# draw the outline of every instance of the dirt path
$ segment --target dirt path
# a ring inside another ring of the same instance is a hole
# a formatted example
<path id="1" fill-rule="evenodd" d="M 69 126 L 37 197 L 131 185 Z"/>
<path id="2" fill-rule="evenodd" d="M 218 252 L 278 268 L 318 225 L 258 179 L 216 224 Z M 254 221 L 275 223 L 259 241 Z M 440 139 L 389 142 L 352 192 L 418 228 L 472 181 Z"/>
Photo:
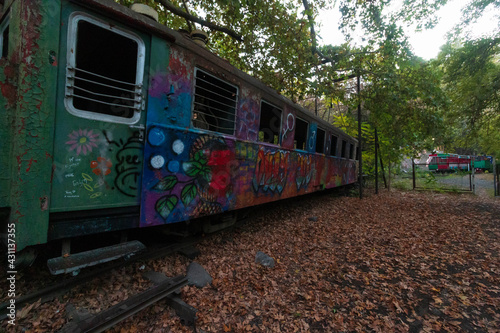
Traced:
<path id="1" fill-rule="evenodd" d="M 476 195 L 480 197 L 491 198 L 494 196 L 494 188 L 493 181 L 494 178 L 492 173 L 483 173 L 481 174 L 475 174 L 475 187 Z M 469 184 L 469 176 L 456 176 L 447 174 L 443 176 L 439 175 L 436 175 L 436 180 L 440 183 L 448 185 L 446 186 L 454 187 L 460 189 L 468 190 L 470 185 Z"/>

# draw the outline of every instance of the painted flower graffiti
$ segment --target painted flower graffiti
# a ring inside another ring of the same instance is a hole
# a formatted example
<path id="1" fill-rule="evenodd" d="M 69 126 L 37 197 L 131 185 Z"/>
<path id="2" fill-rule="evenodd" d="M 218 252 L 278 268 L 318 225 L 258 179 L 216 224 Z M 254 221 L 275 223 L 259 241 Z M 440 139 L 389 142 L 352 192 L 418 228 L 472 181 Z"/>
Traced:
<path id="1" fill-rule="evenodd" d="M 189 155 L 189 160 L 182 162 L 182 174 L 168 174 L 161 179 L 152 187 L 153 191 L 168 193 L 157 200 L 155 207 L 156 212 L 166 221 L 180 201 L 186 207 L 190 206 L 192 202 L 196 202 L 192 216 L 199 216 L 223 212 L 222 202 L 218 202 L 218 198 L 224 198 L 223 202 L 232 193 L 231 182 L 231 175 L 227 168 L 234 159 L 234 153 L 222 137 L 202 136 L 193 141 Z M 175 140 L 172 149 L 176 154 L 180 154 L 184 149 L 184 144 L 179 140 Z"/>
<path id="2" fill-rule="evenodd" d="M 112 163 L 111 160 L 102 157 L 98 157 L 96 161 L 91 161 L 91 165 L 92 171 L 95 174 L 99 176 L 102 175 L 109 175 L 111 172 Z"/>
<path id="3" fill-rule="evenodd" d="M 69 146 L 69 151 L 76 151 L 76 155 L 78 156 L 81 154 L 86 155 L 92 152 L 92 148 L 97 148 L 97 140 L 99 136 L 99 133 L 93 133 L 93 130 L 79 129 L 80 130 L 75 130 L 68 135 L 70 140 L 65 143 Z"/>

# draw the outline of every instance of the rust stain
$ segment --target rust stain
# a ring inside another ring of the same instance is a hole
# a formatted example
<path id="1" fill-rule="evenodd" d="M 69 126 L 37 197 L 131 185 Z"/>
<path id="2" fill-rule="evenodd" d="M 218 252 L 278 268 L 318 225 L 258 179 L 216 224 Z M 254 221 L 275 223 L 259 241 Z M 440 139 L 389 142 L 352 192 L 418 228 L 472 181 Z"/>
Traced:
<path id="1" fill-rule="evenodd" d="M 25 152 L 21 155 L 19 155 L 16 157 L 18 165 L 19 165 L 19 170 L 22 162 L 22 160 L 23 156 L 27 154 L 27 152 Z"/>
<path id="2" fill-rule="evenodd" d="M 16 88 L 11 84 L 7 83 L 4 83 L 0 82 L 1 90 L 2 95 L 6 98 L 9 105 L 14 105 L 16 101 L 17 96 L 16 92 Z"/>
<path id="3" fill-rule="evenodd" d="M 32 157 L 29 162 L 28 166 L 26 170 L 26 172 L 29 172 L 31 168 L 33 162 L 35 162 L 36 164 L 37 160 L 34 160 Z"/>
<path id="4" fill-rule="evenodd" d="M 1 93 L 6 99 L 9 105 L 13 105 L 16 103 L 17 95 L 17 90 L 14 84 L 9 82 L 15 82 L 16 72 L 15 68 L 9 64 L 6 60 L 0 60 L 0 64 L 3 68 L 3 72 L 5 76 L 5 82 L 0 82 L 0 89 Z"/>
<path id="5" fill-rule="evenodd" d="M 26 129 L 26 123 L 25 118 L 21 118 L 21 125 L 18 130 L 18 134 L 22 134 L 22 131 Z"/>

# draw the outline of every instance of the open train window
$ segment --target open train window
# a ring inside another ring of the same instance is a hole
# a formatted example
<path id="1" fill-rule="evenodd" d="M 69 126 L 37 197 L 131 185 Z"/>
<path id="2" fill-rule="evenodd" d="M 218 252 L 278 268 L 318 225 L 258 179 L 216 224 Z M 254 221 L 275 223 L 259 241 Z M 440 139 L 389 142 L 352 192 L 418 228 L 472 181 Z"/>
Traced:
<path id="1" fill-rule="evenodd" d="M 349 155 L 349 159 L 354 159 L 354 144 L 351 143 L 350 146 Z"/>
<path id="2" fill-rule="evenodd" d="M 306 145 L 308 132 L 308 128 L 309 124 L 305 121 L 297 117 L 296 121 L 296 125 L 294 139 L 294 148 L 297 149 L 302 150 L 306 150 Z"/>
<path id="3" fill-rule="evenodd" d="M 259 130 L 259 142 L 265 142 L 275 144 L 279 144 L 279 140 L 281 129 L 282 110 L 262 100 L 261 105 L 261 110 Z"/>
<path id="4" fill-rule="evenodd" d="M 195 70 L 195 94 L 193 110 L 193 126 L 198 128 L 226 134 L 233 135 L 235 126 L 235 117 L 238 92 L 238 88 L 197 68 Z"/>
<path id="5" fill-rule="evenodd" d="M 5 20 L 0 24 L 0 51 L 1 53 L 0 58 L 7 57 L 8 53 L 9 30 L 9 16 L 7 16 Z"/>
<path id="6" fill-rule="evenodd" d="M 337 149 L 338 137 L 333 135 L 331 136 L 330 149 L 330 155 L 333 156 L 337 156 Z"/>
<path id="7" fill-rule="evenodd" d="M 316 148 L 316 152 L 319 153 L 324 153 L 325 141 L 325 131 L 319 128 L 317 130 Z"/>
<path id="8" fill-rule="evenodd" d="M 346 158 L 347 148 L 347 142 L 344 140 L 342 140 L 341 152 L 341 156 L 342 158 Z"/>
<path id="9" fill-rule="evenodd" d="M 359 153 L 360 155 L 359 147 L 358 145 L 356 148 L 356 160 L 360 161 L 359 160 L 360 156 Z"/>
<path id="10" fill-rule="evenodd" d="M 77 116 L 98 120 L 129 124 L 136 123 L 140 118 L 140 113 L 143 108 L 142 88 L 145 56 L 145 47 L 141 38 L 133 33 L 92 17 L 84 13 L 75 12 L 71 15 L 69 21 L 65 104 L 69 112 Z"/>

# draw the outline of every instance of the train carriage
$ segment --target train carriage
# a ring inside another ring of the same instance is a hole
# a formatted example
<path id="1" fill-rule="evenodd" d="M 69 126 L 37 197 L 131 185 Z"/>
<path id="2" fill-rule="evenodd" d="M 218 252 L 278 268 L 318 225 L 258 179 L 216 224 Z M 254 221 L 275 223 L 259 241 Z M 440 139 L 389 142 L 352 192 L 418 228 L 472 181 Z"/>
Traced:
<path id="1" fill-rule="evenodd" d="M 356 140 L 280 95 L 254 78 L 238 70 L 184 34 L 170 29 L 145 16 L 109 0 L 52 1 L 30 0 L 2 0 L 0 51 L 1 123 L 0 219 L 4 240 L 18 251 L 30 246 L 85 235 L 181 222 L 204 216 L 209 216 L 356 182 L 358 149 Z M 15 241 L 9 241 L 10 230 L 15 229 Z"/>
<path id="2" fill-rule="evenodd" d="M 461 170 L 465 171 L 469 171 L 471 168 L 472 157 L 464 155 L 443 153 L 439 154 L 430 154 L 427 162 L 429 171 L 442 172 L 452 172 Z"/>

